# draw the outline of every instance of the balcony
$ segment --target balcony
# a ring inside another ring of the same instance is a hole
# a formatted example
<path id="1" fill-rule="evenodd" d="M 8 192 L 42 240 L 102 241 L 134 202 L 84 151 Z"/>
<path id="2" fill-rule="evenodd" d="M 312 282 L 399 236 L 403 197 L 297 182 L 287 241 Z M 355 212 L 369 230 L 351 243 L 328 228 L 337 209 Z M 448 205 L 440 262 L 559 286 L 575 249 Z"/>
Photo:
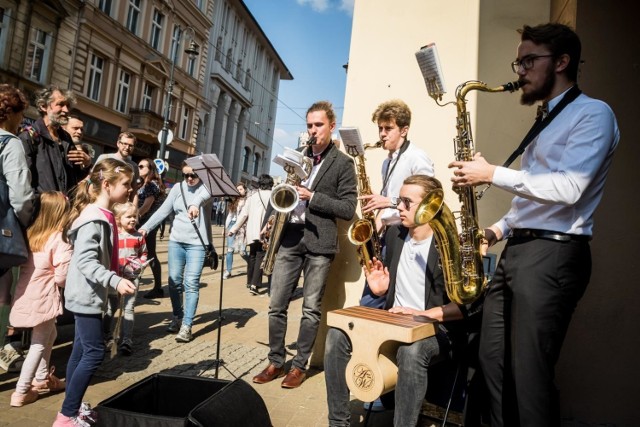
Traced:
<path id="1" fill-rule="evenodd" d="M 154 111 L 146 109 L 130 109 L 131 122 L 128 130 L 133 133 L 155 137 L 159 133 L 163 126 L 163 117 Z M 176 122 L 169 121 L 169 129 L 175 129 Z"/>

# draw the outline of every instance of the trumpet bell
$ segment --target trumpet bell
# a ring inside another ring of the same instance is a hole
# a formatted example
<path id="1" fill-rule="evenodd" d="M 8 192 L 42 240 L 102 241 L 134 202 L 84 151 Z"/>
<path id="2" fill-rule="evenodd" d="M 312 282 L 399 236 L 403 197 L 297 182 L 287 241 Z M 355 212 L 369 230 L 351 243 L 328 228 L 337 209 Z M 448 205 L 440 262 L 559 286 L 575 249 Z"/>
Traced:
<path id="1" fill-rule="evenodd" d="M 270 199 L 272 205 L 275 211 L 286 213 L 295 209 L 299 202 L 299 196 L 296 188 L 289 184 L 283 183 L 273 188 Z"/>
<path id="2" fill-rule="evenodd" d="M 434 218 L 440 211 L 444 202 L 444 192 L 440 189 L 434 189 L 425 196 L 418 207 L 413 221 L 418 225 L 426 224 Z"/>

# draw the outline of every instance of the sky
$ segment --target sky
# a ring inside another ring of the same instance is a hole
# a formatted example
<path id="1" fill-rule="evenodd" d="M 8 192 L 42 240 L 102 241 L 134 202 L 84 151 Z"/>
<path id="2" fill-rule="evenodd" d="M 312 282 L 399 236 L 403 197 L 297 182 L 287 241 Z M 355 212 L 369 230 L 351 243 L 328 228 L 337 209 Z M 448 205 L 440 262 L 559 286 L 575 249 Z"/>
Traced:
<path id="1" fill-rule="evenodd" d="M 284 147 L 296 148 L 299 134 L 306 129 L 305 111 L 317 100 L 327 100 L 333 103 L 337 118 L 336 132 L 340 126 L 343 112 L 346 72 L 343 66 L 348 62 L 352 20 L 353 0 L 243 0 L 293 76 L 294 80 L 280 80 L 272 154 L 272 158 L 284 151 Z M 272 162 L 270 172 L 272 176 L 284 176 L 284 170 Z M 268 127 L 272 124 L 263 124 Z"/>

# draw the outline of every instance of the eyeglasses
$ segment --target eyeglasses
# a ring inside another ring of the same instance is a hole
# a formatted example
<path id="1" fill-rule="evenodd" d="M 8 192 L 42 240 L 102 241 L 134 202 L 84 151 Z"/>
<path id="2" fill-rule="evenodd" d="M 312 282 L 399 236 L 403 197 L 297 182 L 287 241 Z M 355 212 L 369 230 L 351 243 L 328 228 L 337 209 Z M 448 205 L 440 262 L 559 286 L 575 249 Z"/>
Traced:
<path id="1" fill-rule="evenodd" d="M 132 149 L 134 148 L 134 144 L 131 144 L 125 143 L 121 141 L 118 142 L 118 143 L 128 148 Z"/>
<path id="2" fill-rule="evenodd" d="M 188 179 L 197 179 L 198 177 L 198 175 L 194 173 L 182 173 L 183 178 Z"/>
<path id="3" fill-rule="evenodd" d="M 529 55 L 522 58 L 523 59 L 513 61 L 511 64 L 512 69 L 514 73 L 518 73 L 521 68 L 526 71 L 531 69 L 534 65 L 536 59 L 549 57 L 553 57 L 556 55 L 549 54 L 547 55 Z"/>
<path id="4" fill-rule="evenodd" d="M 149 167 L 146 165 L 140 164 L 138 165 L 139 169 L 143 169 Z"/>
<path id="5" fill-rule="evenodd" d="M 412 205 L 414 205 L 418 203 L 419 202 L 413 202 L 410 198 L 401 196 L 397 198 L 399 205 L 402 204 L 404 205 L 407 210 L 410 210 Z"/>

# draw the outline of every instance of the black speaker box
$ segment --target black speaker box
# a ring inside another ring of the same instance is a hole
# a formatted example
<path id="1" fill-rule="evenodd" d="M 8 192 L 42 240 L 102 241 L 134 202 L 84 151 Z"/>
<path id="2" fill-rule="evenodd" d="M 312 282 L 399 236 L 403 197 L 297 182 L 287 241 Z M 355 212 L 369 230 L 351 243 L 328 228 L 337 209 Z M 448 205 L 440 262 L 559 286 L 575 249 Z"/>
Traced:
<path id="1" fill-rule="evenodd" d="M 120 426 L 133 427 L 233 427 L 244 426 L 271 427 L 271 421 L 265 404 L 261 397 L 249 384 L 239 379 L 232 382 L 199 377 L 162 374 L 154 374 L 138 382 L 117 394 L 103 401 L 95 408 L 98 414 L 97 426 L 110 427 Z"/>

